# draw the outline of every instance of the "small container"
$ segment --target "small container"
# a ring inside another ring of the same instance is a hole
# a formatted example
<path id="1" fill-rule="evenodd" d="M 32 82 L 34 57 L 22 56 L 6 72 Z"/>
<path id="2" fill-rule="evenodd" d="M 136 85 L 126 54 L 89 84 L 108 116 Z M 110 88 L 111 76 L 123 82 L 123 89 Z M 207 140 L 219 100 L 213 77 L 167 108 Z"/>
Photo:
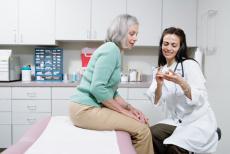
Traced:
<path id="1" fill-rule="evenodd" d="M 121 74 L 121 82 L 128 82 L 128 75 L 124 74 Z"/>
<path id="2" fill-rule="evenodd" d="M 129 74 L 129 81 L 132 82 L 136 82 L 137 80 L 137 70 L 135 69 L 130 69 Z"/>
<path id="3" fill-rule="evenodd" d="M 68 82 L 68 76 L 65 72 L 63 80 L 64 82 Z"/>
<path id="4" fill-rule="evenodd" d="M 30 82 L 31 80 L 31 69 L 30 65 L 25 65 L 21 68 L 22 76 L 22 81 L 26 82 Z"/>
<path id="5" fill-rule="evenodd" d="M 71 82 L 73 82 L 77 81 L 77 76 L 76 72 L 73 72 L 71 75 Z"/>

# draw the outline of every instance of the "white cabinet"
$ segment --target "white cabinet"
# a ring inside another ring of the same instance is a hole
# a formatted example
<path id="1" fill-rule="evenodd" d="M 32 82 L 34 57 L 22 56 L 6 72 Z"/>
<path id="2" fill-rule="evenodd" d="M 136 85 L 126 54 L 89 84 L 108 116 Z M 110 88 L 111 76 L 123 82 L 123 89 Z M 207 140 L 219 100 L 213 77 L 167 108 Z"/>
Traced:
<path id="1" fill-rule="evenodd" d="M 90 31 L 90 24 L 91 10 L 90 4 L 91 6 L 91 0 L 56 0 L 56 40 L 85 40 L 89 39 Z"/>
<path id="2" fill-rule="evenodd" d="M 0 87 L 0 148 L 5 148 L 11 145 L 11 88 L 7 87 Z"/>
<path id="3" fill-rule="evenodd" d="M 128 88 L 118 88 L 118 92 L 121 97 L 126 100 L 127 98 L 128 100 Z"/>
<path id="4" fill-rule="evenodd" d="M 106 31 L 110 23 L 114 17 L 122 13 L 126 13 L 126 1 L 122 0 L 68 0 L 66 1 L 62 0 L 56 0 L 56 40 L 97 40 L 101 41 L 105 39 Z M 113 7 L 117 5 L 119 7 Z"/>
<path id="5" fill-rule="evenodd" d="M 16 0 L 9 0 L 5 1 L 0 1 L 0 17 L 1 21 L 0 28 L 0 44 L 12 44 L 16 43 L 17 31 L 18 26 L 17 23 L 17 11 L 18 1 Z"/>
<path id="6" fill-rule="evenodd" d="M 0 1 L 0 15 L 1 19 L 0 32 L 1 33 L 0 38 L 0 44 L 29 44 L 36 45 L 34 44 L 45 45 L 51 45 L 55 44 L 55 0 L 9 0 L 5 1 Z"/>
<path id="7" fill-rule="evenodd" d="M 139 21 L 140 24 L 139 29 L 138 40 L 136 44 L 136 45 L 143 46 L 158 46 L 161 34 L 161 16 L 162 4 L 162 0 L 127 0 L 127 13 L 132 15 L 136 16 Z"/>
<path id="8" fill-rule="evenodd" d="M 31 125 L 41 118 L 46 117 L 51 115 L 51 88 L 49 87 L 13 87 L 12 90 L 12 127 L 13 143 L 17 142 L 18 140 L 26 131 Z"/>
<path id="9" fill-rule="evenodd" d="M 164 29 L 168 27 L 173 26 L 182 28 L 185 32 L 188 46 L 196 46 L 196 37 L 197 33 L 196 28 L 197 24 L 197 0 L 163 0 L 163 7 L 162 28 Z"/>
<path id="10" fill-rule="evenodd" d="M 107 30 L 111 23 L 114 18 L 119 15 L 122 14 L 126 13 L 126 0 L 92 0 L 92 4 L 91 23 L 92 28 L 91 33 L 91 39 L 94 40 L 103 40 L 105 39 Z"/>
<path id="11" fill-rule="evenodd" d="M 70 101 L 70 97 L 73 95 L 76 88 L 70 87 L 53 87 L 52 90 L 52 114 L 53 116 L 62 115 L 68 115 L 69 111 L 68 110 Z"/>

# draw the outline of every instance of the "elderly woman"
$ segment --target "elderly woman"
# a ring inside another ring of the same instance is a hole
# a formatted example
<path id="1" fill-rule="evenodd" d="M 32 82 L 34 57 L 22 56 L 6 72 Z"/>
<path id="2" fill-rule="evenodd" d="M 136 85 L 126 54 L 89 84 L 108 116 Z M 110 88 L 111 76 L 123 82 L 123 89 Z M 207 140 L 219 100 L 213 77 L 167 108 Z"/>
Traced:
<path id="1" fill-rule="evenodd" d="M 107 32 L 106 42 L 99 47 L 93 54 L 85 71 L 81 80 L 80 84 L 77 88 L 75 93 L 72 97 L 72 101 L 70 107 L 70 116 L 75 126 L 87 129 L 100 130 L 119 130 L 128 132 L 131 136 L 132 142 L 138 154 L 153 154 L 152 139 L 150 130 L 147 124 L 147 118 L 138 110 L 129 104 L 118 94 L 117 89 L 120 82 L 120 76 L 121 58 L 120 52 L 133 48 L 135 43 L 137 40 L 138 29 L 139 23 L 135 17 L 125 14 L 127 15 L 121 15 L 114 19 Z"/>

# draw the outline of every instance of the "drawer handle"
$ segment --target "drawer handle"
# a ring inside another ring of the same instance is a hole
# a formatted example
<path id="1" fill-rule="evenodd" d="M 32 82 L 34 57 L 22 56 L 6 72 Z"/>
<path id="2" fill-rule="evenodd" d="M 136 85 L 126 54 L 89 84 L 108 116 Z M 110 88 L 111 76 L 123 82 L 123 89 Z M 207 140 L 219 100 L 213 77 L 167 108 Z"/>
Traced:
<path id="1" fill-rule="evenodd" d="M 32 111 L 36 110 L 36 105 L 27 105 L 27 108 L 30 110 L 34 110 Z"/>
<path id="2" fill-rule="evenodd" d="M 29 93 L 28 91 L 27 96 L 30 97 L 36 97 L 36 93 Z"/>
<path id="3" fill-rule="evenodd" d="M 30 117 L 32 118 L 27 118 L 27 120 L 29 124 L 33 124 L 36 120 L 36 118 L 34 118 Z"/>

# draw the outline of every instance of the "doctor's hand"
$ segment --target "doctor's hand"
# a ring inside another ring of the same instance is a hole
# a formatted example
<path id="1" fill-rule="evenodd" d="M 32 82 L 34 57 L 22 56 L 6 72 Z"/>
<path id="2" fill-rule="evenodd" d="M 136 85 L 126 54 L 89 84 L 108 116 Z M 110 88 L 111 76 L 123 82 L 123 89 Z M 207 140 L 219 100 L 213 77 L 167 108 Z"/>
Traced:
<path id="1" fill-rule="evenodd" d="M 162 86 L 163 84 L 164 78 L 164 74 L 161 70 L 161 67 L 158 67 L 157 70 L 156 76 L 155 76 L 157 84 L 158 85 Z"/>
<path id="2" fill-rule="evenodd" d="M 164 77 L 162 77 L 166 80 L 173 82 L 177 84 L 178 84 L 184 79 L 182 77 L 171 70 L 167 71 L 169 72 L 164 73 Z"/>

